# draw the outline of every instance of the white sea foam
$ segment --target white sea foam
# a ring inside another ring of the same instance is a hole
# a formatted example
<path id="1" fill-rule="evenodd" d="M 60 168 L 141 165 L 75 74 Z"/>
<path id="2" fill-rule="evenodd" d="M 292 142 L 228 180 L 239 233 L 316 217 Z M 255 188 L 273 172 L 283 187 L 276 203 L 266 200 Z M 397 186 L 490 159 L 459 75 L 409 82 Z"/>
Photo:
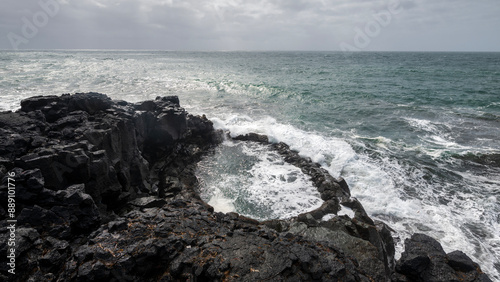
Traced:
<path id="1" fill-rule="evenodd" d="M 224 196 L 220 189 L 217 187 L 208 187 L 205 189 L 212 190 L 213 190 L 213 193 L 211 197 L 207 203 L 213 207 L 215 211 L 224 213 L 235 212 L 236 210 L 234 203 L 234 200 L 231 199 Z"/>
<path id="2" fill-rule="evenodd" d="M 351 218 L 354 218 L 355 214 L 353 210 L 347 207 L 343 206 L 341 206 L 341 210 L 339 211 L 338 211 L 337 215 L 339 216 L 346 215 Z"/>
<path id="3" fill-rule="evenodd" d="M 326 214 L 326 216 L 325 214 L 321 220 L 323 221 L 327 221 L 331 219 L 336 217 L 338 215 L 334 214 Z"/>
<path id="4" fill-rule="evenodd" d="M 277 153 L 262 145 L 242 142 L 225 141 L 219 149 L 216 158 L 224 159 L 218 164 L 209 160 L 202 161 L 199 165 L 198 174 L 203 176 L 204 181 L 201 186 L 201 195 L 216 211 L 225 212 L 234 211 L 260 220 L 276 218 L 289 218 L 320 207 L 323 202 L 318 191 L 313 185 L 308 176 L 302 173 L 300 169 L 284 162 L 282 157 Z"/>
<path id="5" fill-rule="evenodd" d="M 285 142 L 302 155 L 322 164 L 334 177 L 341 176 L 346 179 L 350 187 L 352 195 L 360 200 L 369 214 L 373 217 L 384 221 L 397 231 L 394 235 L 397 243 L 396 247 L 397 251 L 396 257 L 399 257 L 403 249 L 404 240 L 417 232 L 429 234 L 439 240 L 447 252 L 459 249 L 471 256 L 482 261 L 489 257 L 496 257 L 495 252 L 490 249 L 498 250 L 499 235 L 487 239 L 477 238 L 475 240 L 487 242 L 478 249 L 469 243 L 472 235 L 463 228 L 464 220 L 474 222 L 480 227 L 479 218 L 486 214 L 481 207 L 482 203 L 474 203 L 475 197 L 470 197 L 466 200 L 459 200 L 465 197 L 457 193 L 451 198 L 447 195 L 442 195 L 451 202 L 447 205 L 439 204 L 439 193 L 423 179 L 426 173 L 418 168 L 405 167 L 398 162 L 387 158 L 380 160 L 383 162 L 375 162 L 367 156 L 358 154 L 353 149 L 345 140 L 304 131 L 298 129 L 290 125 L 282 124 L 269 117 L 254 119 L 248 116 L 232 115 L 226 119 L 220 118 L 214 120 L 217 128 L 229 130 L 232 136 L 254 132 L 268 135 L 272 142 Z M 389 138 L 378 138 L 376 141 L 384 145 L 379 146 L 382 151 L 395 144 Z M 402 186 L 415 188 L 422 196 L 405 196 Z M 431 130 L 438 129 L 429 122 L 416 122 L 424 128 Z M 498 234 L 498 222 L 485 232 L 489 234 Z M 484 263 L 485 269 L 494 270 L 493 263 Z M 427 149 L 429 155 L 438 154 L 435 150 Z M 258 195 L 251 196 L 267 202 Z M 418 150 L 425 151 L 426 147 L 420 146 Z M 445 143 L 444 145 L 457 147 L 457 145 Z M 262 184 L 269 185 L 263 180 Z M 260 177 L 267 177 L 254 173 Z M 457 216 L 457 209 L 461 210 Z M 350 217 L 354 215 L 346 212 Z M 329 216 L 322 219 L 328 220 Z"/>
<path id="6" fill-rule="evenodd" d="M 290 125 L 282 124 L 276 121 L 276 119 L 269 117 L 265 117 L 255 120 L 250 117 L 242 115 L 231 115 L 225 119 L 215 118 L 214 123 L 218 129 L 228 130 L 232 137 L 253 132 L 267 135 L 271 142 L 283 142 L 289 145 L 292 150 L 298 151 L 301 156 L 309 157 L 314 161 L 325 165 L 332 175 L 340 175 L 344 166 L 357 156 L 351 146 L 342 139 L 325 137 L 320 135 L 300 130 Z"/>
<path id="7" fill-rule="evenodd" d="M 409 124 L 410 125 L 416 128 L 426 131 L 434 133 L 438 133 L 439 131 L 438 129 L 431 121 L 427 120 L 412 118 L 405 118 Z"/>
<path id="8" fill-rule="evenodd" d="M 435 159 L 442 157 L 443 154 L 450 151 L 465 151 L 474 149 L 472 147 L 461 144 L 454 139 L 452 132 L 453 132 L 451 124 L 448 122 L 438 121 L 434 120 L 434 121 L 412 118 L 405 118 L 405 119 L 409 125 L 424 132 L 420 135 L 420 139 L 425 145 L 420 144 L 416 146 L 407 148 L 408 150 L 414 149 L 421 151 Z"/>
<path id="9" fill-rule="evenodd" d="M 213 121 L 216 128 L 228 130 L 234 135 L 255 132 L 268 135 L 273 142 L 285 142 L 301 154 L 319 163 L 334 176 L 343 176 L 350 186 L 353 196 L 357 197 L 372 217 L 386 221 L 397 233 L 393 234 L 398 241 L 397 250 L 402 251 L 403 240 L 415 232 L 423 232 L 439 239 L 447 252 L 458 248 L 482 263 L 483 270 L 497 278 L 500 249 L 500 235 L 498 201 L 499 173 L 484 174 L 467 171 L 449 171 L 445 166 L 440 172 L 453 174 L 464 179 L 453 183 L 442 183 L 436 173 L 428 171 L 424 162 L 409 164 L 393 156 L 406 157 L 413 154 L 424 160 L 429 156 L 436 162 L 447 154 L 480 151 L 498 153 L 496 121 L 490 121 L 493 125 L 484 127 L 484 134 L 456 133 L 462 128 L 483 132 L 482 121 L 463 120 L 459 122 L 448 117 L 438 118 L 404 118 L 414 133 L 415 142 L 396 141 L 380 136 L 367 141 L 374 147 L 366 148 L 369 152 L 377 151 L 378 157 L 368 156 L 358 149 L 366 140 L 356 143 L 364 137 L 355 136 L 343 138 L 333 137 L 327 132 L 314 132 L 300 129 L 265 115 L 281 117 L 266 107 L 270 96 L 286 103 L 289 94 L 260 83 L 260 79 L 249 72 L 239 73 L 243 68 L 230 72 L 234 68 L 184 56 L 170 58 L 161 54 L 104 54 L 107 52 L 61 54 L 52 52 L 40 54 L 19 52 L 14 55 L 4 54 L 15 58 L 0 67 L 1 110 L 16 110 L 21 100 L 30 96 L 95 91 L 107 94 L 113 98 L 134 102 L 166 95 L 179 95 L 182 105 L 192 114 L 206 114 Z M 252 164 L 239 163 L 238 174 L 225 173 L 222 166 L 235 164 L 216 157 L 208 165 L 205 177 L 200 178 L 206 185 L 211 204 L 221 211 L 238 211 L 249 214 L 252 208 L 260 212 L 255 217 L 284 217 L 308 210 L 304 205 L 314 208 L 318 203 L 305 200 L 313 191 L 306 178 L 289 182 L 297 171 L 285 165 L 272 155 L 267 155 L 258 148 L 242 148 L 237 142 L 227 141 L 221 146 L 229 150 L 229 155 L 239 150 L 239 156 Z M 298 192 L 289 196 L 283 195 L 293 190 Z M 489 107 L 498 106 L 494 101 Z M 415 107 L 411 103 L 403 107 Z M 285 191 L 277 187 L 289 187 Z M 49 56 L 53 59 L 39 59 Z M 209 183 L 210 178 L 218 180 Z M 299 203 L 294 198 L 302 198 Z M 293 92 L 296 88 L 288 87 Z"/>
<path id="10" fill-rule="evenodd" d="M 333 137 L 328 137 L 313 133 L 300 130 L 290 125 L 281 124 L 274 119 L 267 117 L 255 120 L 247 116 L 238 116 L 234 115 L 224 119 L 215 119 L 215 123 L 219 129 L 229 130 L 232 136 L 254 132 L 268 135 L 272 142 L 285 142 L 293 149 L 298 151 L 300 155 L 311 158 L 312 160 L 321 164 L 335 177 L 341 176 L 346 179 L 350 187 L 352 195 L 360 200 L 370 214 L 381 215 L 383 219 L 395 218 L 399 220 L 403 218 L 421 218 L 418 211 L 423 209 L 421 205 L 417 200 L 403 200 L 391 176 L 380 166 L 371 162 L 367 157 L 356 153 L 346 141 Z M 406 231 L 400 236 L 404 238 L 409 236 L 410 232 L 402 223 L 400 230 Z M 390 141 L 382 139 L 383 143 Z"/>

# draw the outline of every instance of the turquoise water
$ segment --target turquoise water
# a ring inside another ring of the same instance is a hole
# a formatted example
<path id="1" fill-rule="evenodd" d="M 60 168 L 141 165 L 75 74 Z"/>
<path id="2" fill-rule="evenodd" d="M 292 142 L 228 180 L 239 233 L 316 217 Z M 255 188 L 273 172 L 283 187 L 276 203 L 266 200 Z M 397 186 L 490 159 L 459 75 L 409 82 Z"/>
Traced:
<path id="1" fill-rule="evenodd" d="M 350 185 L 352 194 L 360 200 L 372 217 L 386 222 L 398 232 L 394 234 L 400 251 L 403 240 L 415 232 L 426 233 L 438 239 L 448 252 L 459 248 L 481 263 L 491 277 L 500 281 L 500 53 L 360 53 L 346 54 L 338 52 L 190 52 L 80 51 L 0 52 L 0 109 L 5 110 L 17 109 L 21 99 L 31 96 L 93 91 L 105 93 L 114 98 L 135 101 L 150 99 L 163 95 L 178 95 L 183 106 L 192 113 L 205 114 L 221 129 L 227 130 L 233 135 L 250 132 L 266 133 L 273 141 L 281 141 L 323 165 L 334 177 L 343 176 Z M 199 171 L 204 199 L 223 211 L 235 211 L 259 219 L 289 217 L 318 206 L 322 203 L 307 177 L 262 146 L 226 141 L 213 156 L 207 158 L 200 164 Z"/>

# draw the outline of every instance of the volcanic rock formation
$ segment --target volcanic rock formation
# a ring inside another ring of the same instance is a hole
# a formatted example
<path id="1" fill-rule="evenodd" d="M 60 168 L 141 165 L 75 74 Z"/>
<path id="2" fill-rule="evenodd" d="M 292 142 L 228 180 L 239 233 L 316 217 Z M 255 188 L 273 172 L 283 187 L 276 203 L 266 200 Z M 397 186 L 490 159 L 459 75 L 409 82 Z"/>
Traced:
<path id="1" fill-rule="evenodd" d="M 325 202 L 321 208 L 290 219 L 261 222 L 233 213 L 218 213 L 200 199 L 197 192 L 196 163 L 222 141 L 223 133 L 216 131 L 207 118 L 189 115 L 180 105 L 178 97 L 159 97 L 155 100 L 136 103 L 112 100 L 99 93 L 81 93 L 72 95 L 34 97 L 22 101 L 20 111 L 0 113 L 0 251 L 8 263 L 0 263 L 0 279 L 4 281 L 316 281 L 473 281 L 489 281 L 477 265 L 461 252 L 445 254 L 438 242 L 424 235 L 417 234 L 406 242 L 406 251 L 398 262 L 394 262 L 394 244 L 389 226 L 370 218 L 356 199 L 352 198 L 346 182 L 331 176 L 317 164 L 300 156 L 283 143 L 269 144 L 267 137 L 255 134 L 236 137 L 240 140 L 264 143 L 284 156 L 285 160 L 310 176 Z M 342 207 L 353 209 L 355 217 L 335 215 Z"/>

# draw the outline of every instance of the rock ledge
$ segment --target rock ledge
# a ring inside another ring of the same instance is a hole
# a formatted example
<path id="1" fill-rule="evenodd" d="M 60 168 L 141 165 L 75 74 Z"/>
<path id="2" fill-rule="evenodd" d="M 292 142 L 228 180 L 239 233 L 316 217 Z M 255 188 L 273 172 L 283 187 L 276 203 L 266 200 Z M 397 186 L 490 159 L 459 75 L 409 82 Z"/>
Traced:
<path id="1" fill-rule="evenodd" d="M 0 252 L 6 254 L 15 247 L 15 275 L 8 271 L 12 269 L 7 263 L 0 264 L 0 278 L 4 281 L 240 281 L 442 281 L 489 281 L 477 265 L 461 252 L 445 254 L 437 241 L 418 233 L 406 242 L 406 251 L 399 262 L 394 262 L 394 246 L 390 228 L 383 223 L 371 220 L 359 202 L 350 196 L 349 188 L 343 180 L 334 178 L 318 165 L 290 150 L 286 144 L 269 144 L 270 148 L 279 152 L 286 160 L 311 176 L 325 203 L 321 208 L 289 220 L 275 220 L 260 222 L 233 213 L 227 214 L 217 213 L 197 195 L 196 163 L 222 141 L 222 133 L 214 130 L 211 122 L 204 117 L 190 115 L 180 106 L 178 97 L 159 97 L 155 100 L 136 103 L 110 100 L 106 95 L 95 93 L 80 93 L 72 95 L 33 97 L 22 101 L 20 111 L 0 113 L 0 198 L 7 199 L 12 190 L 10 183 L 15 183 L 15 212 L 12 218 L 6 199 L 0 202 Z M 245 142 L 269 143 L 267 137 L 255 134 L 237 137 Z M 8 228 L 15 217 L 15 246 L 8 245 L 11 232 Z M 354 210 L 355 217 L 335 216 L 342 207 Z M 323 220 L 329 214 L 331 219 Z"/>

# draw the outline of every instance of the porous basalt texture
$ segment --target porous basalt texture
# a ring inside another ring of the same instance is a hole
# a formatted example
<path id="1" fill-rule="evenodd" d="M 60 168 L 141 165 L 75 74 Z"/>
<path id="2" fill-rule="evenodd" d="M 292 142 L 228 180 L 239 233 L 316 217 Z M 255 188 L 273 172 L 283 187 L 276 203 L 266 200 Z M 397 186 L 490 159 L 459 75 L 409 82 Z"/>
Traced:
<path id="1" fill-rule="evenodd" d="M 460 274 L 465 272 L 467 279 L 487 279 L 473 262 L 461 252 L 439 255 L 439 260 L 446 259 L 446 267 L 432 255 L 422 251 L 415 251 L 411 242 L 408 253 L 394 266 L 394 246 L 388 225 L 370 219 L 359 202 L 351 196 L 345 180 L 334 178 L 318 165 L 300 156 L 283 143 L 269 144 L 266 136 L 251 134 L 238 139 L 266 144 L 283 155 L 285 160 L 309 175 L 326 203 L 318 209 L 291 219 L 261 222 L 233 213 L 226 214 L 218 213 L 200 199 L 197 190 L 196 163 L 222 141 L 222 133 L 214 130 L 212 123 L 205 117 L 191 116 L 180 106 L 178 97 L 159 97 L 155 100 L 136 103 L 110 100 L 106 95 L 95 93 L 83 93 L 71 95 L 34 97 L 22 101 L 20 111 L 0 113 L 0 199 L 8 199 L 9 183 L 15 183 L 15 214 L 11 219 L 6 200 L 0 201 L 0 253 L 7 254 L 11 232 L 9 220 L 15 219 L 15 276 L 7 271 L 12 268 L 5 263 L 0 264 L 0 280 L 5 281 L 376 281 L 428 279 L 439 269 Z M 330 220 L 322 221 L 324 215 L 336 215 L 341 208 L 351 208 L 356 216 L 332 216 Z M 435 242 L 425 241 L 425 245 L 434 246 Z"/>

